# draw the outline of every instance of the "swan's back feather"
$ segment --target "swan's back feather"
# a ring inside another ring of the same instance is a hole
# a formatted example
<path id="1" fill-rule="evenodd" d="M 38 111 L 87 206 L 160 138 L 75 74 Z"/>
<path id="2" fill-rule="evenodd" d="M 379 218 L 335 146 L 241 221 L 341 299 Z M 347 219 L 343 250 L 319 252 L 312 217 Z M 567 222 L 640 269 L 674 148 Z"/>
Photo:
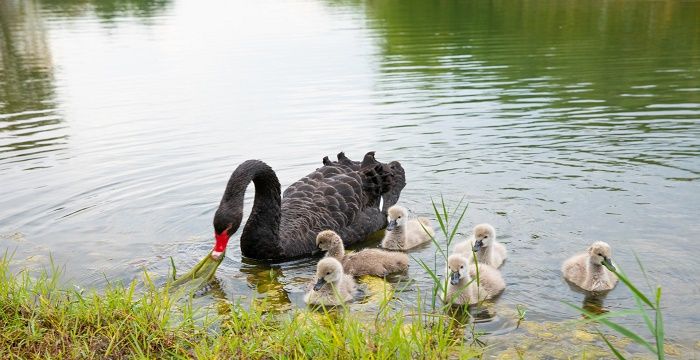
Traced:
<path id="1" fill-rule="evenodd" d="M 355 276 L 370 275 L 381 276 L 385 276 L 392 273 L 408 271 L 409 261 L 408 255 L 400 252 L 393 252 L 376 249 L 364 249 L 358 252 L 346 255 L 342 262 L 345 273 Z"/>
<path id="2" fill-rule="evenodd" d="M 285 252 L 285 257 L 290 257 L 311 252 L 315 247 L 315 235 L 322 230 L 330 230 L 339 231 L 349 225 L 357 218 L 362 205 L 362 188 L 360 176 L 349 167 L 342 166 L 325 166 L 308 175 L 291 185 L 285 190 L 282 202 L 282 213 L 280 225 L 280 243 Z"/>

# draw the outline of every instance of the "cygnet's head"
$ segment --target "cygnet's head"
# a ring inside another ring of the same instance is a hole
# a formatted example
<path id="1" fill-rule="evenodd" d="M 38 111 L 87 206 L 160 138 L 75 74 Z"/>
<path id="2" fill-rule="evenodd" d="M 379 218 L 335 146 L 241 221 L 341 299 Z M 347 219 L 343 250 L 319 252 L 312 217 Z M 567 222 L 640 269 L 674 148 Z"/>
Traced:
<path id="1" fill-rule="evenodd" d="M 610 246 L 606 242 L 600 241 L 596 241 L 588 248 L 588 252 L 591 259 L 591 263 L 598 265 L 603 265 L 613 270 L 615 269 L 612 263 L 611 259 L 612 251 Z"/>
<path id="2" fill-rule="evenodd" d="M 450 280 L 451 285 L 457 285 L 461 279 L 469 279 L 468 261 L 467 258 L 460 254 L 453 254 L 448 257 L 448 269 Z"/>
<path id="3" fill-rule="evenodd" d="M 485 224 L 479 224 L 474 227 L 473 232 L 474 237 L 475 241 L 473 248 L 473 252 L 477 252 L 483 247 L 487 247 L 493 244 L 494 239 L 495 241 L 496 233 L 495 229 L 492 225 L 484 223 Z"/>
<path id="4" fill-rule="evenodd" d="M 340 262 L 334 258 L 326 257 L 319 261 L 317 265 L 317 270 L 316 275 L 318 279 L 317 283 L 314 286 L 314 290 L 317 291 L 321 289 L 326 283 L 333 283 L 338 281 L 342 278 L 343 274 L 343 270 L 342 266 Z"/>
<path id="5" fill-rule="evenodd" d="M 388 214 L 387 218 L 388 222 L 387 231 L 393 231 L 396 227 L 400 227 L 404 225 L 407 221 L 408 213 L 407 209 L 401 206 L 395 205 L 388 209 Z"/>
<path id="6" fill-rule="evenodd" d="M 316 244 L 319 249 L 323 251 L 327 251 L 342 242 L 338 234 L 331 230 L 325 230 L 318 233 L 316 240 Z"/>

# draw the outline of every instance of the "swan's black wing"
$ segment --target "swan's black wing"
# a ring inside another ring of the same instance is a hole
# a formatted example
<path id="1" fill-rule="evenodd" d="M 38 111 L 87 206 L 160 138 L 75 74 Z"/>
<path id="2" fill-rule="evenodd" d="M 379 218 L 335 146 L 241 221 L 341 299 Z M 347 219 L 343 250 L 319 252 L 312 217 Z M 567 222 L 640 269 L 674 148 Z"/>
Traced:
<path id="1" fill-rule="evenodd" d="M 337 164 L 322 167 L 289 186 L 284 192 L 282 202 L 282 213 L 280 225 L 280 244 L 286 257 L 292 257 L 311 253 L 316 248 L 315 239 L 317 233 L 323 230 L 332 230 L 339 232 L 350 225 L 356 220 L 363 209 L 362 179 L 358 172 L 347 166 Z"/>
<path id="2" fill-rule="evenodd" d="M 316 248 L 315 241 L 317 233 L 323 230 L 333 230 L 340 234 L 346 245 L 364 240 L 370 234 L 386 227 L 386 214 L 379 210 L 380 199 L 384 198 L 384 211 L 396 203 L 405 184 L 405 175 L 403 169 L 398 162 L 383 164 L 375 160 L 373 152 L 366 154 L 362 162 L 356 162 L 349 159 L 342 153 L 338 154 L 338 162 L 330 162 L 324 158 L 324 166 L 320 168 L 291 185 L 284 192 L 282 202 L 282 216 L 279 230 L 281 246 L 285 257 L 292 257 L 311 253 Z"/>

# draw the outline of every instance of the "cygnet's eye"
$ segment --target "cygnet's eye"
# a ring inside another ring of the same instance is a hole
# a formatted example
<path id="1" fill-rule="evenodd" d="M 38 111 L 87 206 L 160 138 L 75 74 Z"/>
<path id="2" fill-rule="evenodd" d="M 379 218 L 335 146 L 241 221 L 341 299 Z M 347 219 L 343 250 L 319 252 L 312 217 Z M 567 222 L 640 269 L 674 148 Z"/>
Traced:
<path id="1" fill-rule="evenodd" d="M 461 264 L 460 269 L 463 269 L 464 267 L 464 265 L 462 265 Z"/>
<path id="2" fill-rule="evenodd" d="M 602 253 L 598 253 L 598 257 L 599 256 L 603 257 L 603 254 Z"/>
<path id="3" fill-rule="evenodd" d="M 330 275 L 331 273 L 329 270 L 326 274 L 326 275 Z"/>
<path id="4" fill-rule="evenodd" d="M 398 219 L 402 218 L 400 217 L 402 216 L 398 216 Z"/>

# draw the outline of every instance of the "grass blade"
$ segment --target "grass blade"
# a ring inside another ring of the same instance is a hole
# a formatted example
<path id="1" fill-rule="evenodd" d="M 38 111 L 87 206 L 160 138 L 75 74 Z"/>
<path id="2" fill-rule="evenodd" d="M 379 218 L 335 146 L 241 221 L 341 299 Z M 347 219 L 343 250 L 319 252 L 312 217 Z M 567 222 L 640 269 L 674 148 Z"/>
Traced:
<path id="1" fill-rule="evenodd" d="M 616 357 L 620 360 L 626 360 L 624 356 L 611 344 L 605 336 L 605 335 L 598 331 L 598 333 L 610 349 Z"/>
<path id="2" fill-rule="evenodd" d="M 661 287 L 658 287 L 656 294 L 656 311 L 655 338 L 658 357 L 659 360 L 663 360 L 665 358 L 664 347 L 664 330 L 663 319 L 660 306 L 661 292 L 662 292 Z"/>
<path id="3" fill-rule="evenodd" d="M 436 238 L 428 233 L 432 242 L 436 247 L 436 248 L 445 260 L 447 259 L 447 255 L 442 248 Z M 426 233 L 427 233 L 427 229 L 421 224 L 421 226 Z"/>
<path id="4" fill-rule="evenodd" d="M 443 233 L 446 237 L 448 236 L 447 231 L 447 229 L 444 221 L 443 220 L 439 210 L 438 210 L 434 200 L 431 199 L 432 204 L 434 212 L 439 223 L 441 229 Z"/>
<path id="5" fill-rule="evenodd" d="M 613 322 L 606 319 L 600 319 L 599 321 L 611 329 L 615 331 L 645 347 L 656 354 L 655 350 L 650 343 L 629 329 L 623 326 Z"/>
<path id="6" fill-rule="evenodd" d="M 455 207 L 450 213 L 456 213 L 459 209 L 465 198 L 464 194 L 462 197 Z"/>
<path id="7" fill-rule="evenodd" d="M 649 278 L 645 270 L 643 265 L 636 252 L 633 252 L 634 256 L 639 267 L 640 268 L 645 279 L 645 281 L 648 287 L 649 291 L 653 291 L 653 289 L 650 283 Z"/>
<path id="8" fill-rule="evenodd" d="M 436 284 L 440 284 L 441 282 L 440 280 L 434 272 L 422 259 L 416 258 L 412 256 L 411 256 L 414 260 L 414 261 L 418 262 L 421 267 L 428 273 Z"/>
<path id="9" fill-rule="evenodd" d="M 173 281 L 177 279 L 177 272 L 173 257 L 171 255 L 170 257 L 170 261 L 172 269 L 172 279 Z"/>
<path id="10" fill-rule="evenodd" d="M 609 328 L 617 332 L 635 342 L 645 347 L 651 351 L 651 352 L 656 353 L 656 351 L 652 345 L 648 341 L 644 339 L 640 336 L 629 329 L 623 326 L 611 321 L 606 318 L 602 317 L 603 316 L 598 317 L 594 314 L 584 309 L 569 303 L 565 303 L 577 310 L 581 313 L 588 316 L 592 319 L 597 317 L 596 321 L 603 324 Z"/>
<path id="11" fill-rule="evenodd" d="M 648 315 L 646 310 L 642 302 L 639 298 L 635 297 L 634 299 L 639 310 L 639 312 L 642 316 L 648 329 L 649 329 L 650 333 L 655 334 L 656 332 L 655 327 L 651 320 L 650 316 Z"/>
<path id="12" fill-rule="evenodd" d="M 447 240 L 448 244 L 448 246 L 450 245 L 455 235 L 464 216 L 465 215 L 468 208 L 468 203 L 464 208 L 456 224 L 455 224 L 449 237 Z"/>
<path id="13" fill-rule="evenodd" d="M 601 319 L 607 319 L 611 318 L 622 317 L 630 315 L 636 315 L 640 314 L 640 311 L 635 309 L 636 310 L 630 310 L 612 311 L 604 313 L 599 315 L 595 315 L 584 320 L 585 323 L 595 322 Z"/>
<path id="14" fill-rule="evenodd" d="M 640 292 L 622 272 L 616 269 L 608 267 L 607 264 L 604 264 L 611 272 L 615 273 L 622 282 L 632 291 L 634 295 L 640 299 L 648 305 L 653 309 L 655 309 L 654 305 L 644 294 Z"/>
<path id="15" fill-rule="evenodd" d="M 441 203 L 443 211 L 443 213 L 446 225 L 447 224 L 449 224 L 448 212 L 447 211 L 443 195 L 441 193 Z"/>

